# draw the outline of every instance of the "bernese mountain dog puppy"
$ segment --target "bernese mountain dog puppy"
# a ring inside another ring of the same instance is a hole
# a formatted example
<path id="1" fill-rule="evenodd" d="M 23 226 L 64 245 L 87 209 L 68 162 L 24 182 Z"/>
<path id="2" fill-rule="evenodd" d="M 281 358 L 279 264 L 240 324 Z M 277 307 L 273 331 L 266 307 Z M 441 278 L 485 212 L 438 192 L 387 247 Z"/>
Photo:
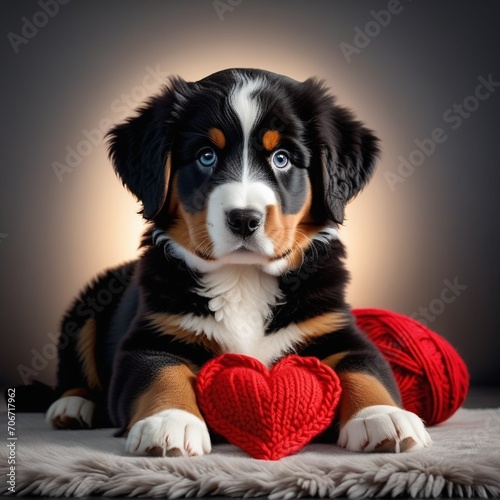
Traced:
<path id="1" fill-rule="evenodd" d="M 47 419 L 56 429 L 114 425 L 127 435 L 126 450 L 135 454 L 196 456 L 211 452 L 211 435 L 197 405 L 194 387 L 197 372 L 208 360 L 223 353 L 239 353 L 254 357 L 269 366 L 289 353 L 316 357 L 336 371 L 343 387 L 342 396 L 329 439 L 350 450 L 400 452 L 428 447 L 431 441 L 419 416 L 400 408 L 400 397 L 389 365 L 367 337 L 357 329 L 344 295 L 349 276 L 344 266 L 345 250 L 338 236 L 338 225 L 343 223 L 345 205 L 368 183 L 379 150 L 377 137 L 344 108 L 339 106 L 321 81 L 309 79 L 302 83 L 281 75 L 254 69 L 227 69 L 193 83 L 175 77 L 133 117 L 109 131 L 110 156 L 118 176 L 143 205 L 143 217 L 150 222 L 142 242 L 143 252 L 139 259 L 103 273 L 80 294 L 64 318 L 59 349 L 58 397 L 47 412 Z M 107 307 L 91 308 L 87 304 L 106 291 Z"/>

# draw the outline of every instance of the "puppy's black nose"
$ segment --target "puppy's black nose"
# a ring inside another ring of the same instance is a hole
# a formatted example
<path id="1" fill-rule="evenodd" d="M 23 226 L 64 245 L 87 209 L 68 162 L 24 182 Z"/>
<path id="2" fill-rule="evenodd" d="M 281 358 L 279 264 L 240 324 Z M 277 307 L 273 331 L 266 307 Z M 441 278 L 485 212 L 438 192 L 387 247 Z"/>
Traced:
<path id="1" fill-rule="evenodd" d="M 233 209 L 227 213 L 227 224 L 232 232 L 245 238 L 255 232 L 261 224 L 263 219 L 263 214 L 259 211 L 251 209 Z"/>

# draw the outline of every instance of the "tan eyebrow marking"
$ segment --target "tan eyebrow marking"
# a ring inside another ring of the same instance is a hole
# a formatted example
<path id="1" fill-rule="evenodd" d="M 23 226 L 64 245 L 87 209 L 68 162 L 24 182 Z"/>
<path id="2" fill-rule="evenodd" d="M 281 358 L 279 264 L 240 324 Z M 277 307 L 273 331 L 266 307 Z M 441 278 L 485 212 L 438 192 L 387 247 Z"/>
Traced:
<path id="1" fill-rule="evenodd" d="M 209 131 L 209 136 L 211 140 L 217 147 L 217 148 L 222 149 L 225 147 L 226 143 L 226 139 L 224 134 L 220 129 L 216 128 L 211 128 Z"/>
<path id="2" fill-rule="evenodd" d="M 274 130 L 267 130 L 264 134 L 262 140 L 264 147 L 267 151 L 270 151 L 274 149 L 277 145 L 280 139 L 280 134 L 278 131 Z"/>

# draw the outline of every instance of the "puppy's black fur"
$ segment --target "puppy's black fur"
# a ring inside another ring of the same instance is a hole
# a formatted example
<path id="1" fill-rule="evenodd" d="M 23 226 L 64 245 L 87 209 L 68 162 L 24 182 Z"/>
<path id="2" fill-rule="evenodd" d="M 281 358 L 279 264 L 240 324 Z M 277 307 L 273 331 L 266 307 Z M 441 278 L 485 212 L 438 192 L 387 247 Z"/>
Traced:
<path id="1" fill-rule="evenodd" d="M 398 391 L 389 366 L 371 342 L 356 327 L 344 295 L 349 276 L 343 264 L 345 252 L 335 230 L 343 221 L 345 205 L 367 184 L 379 152 L 377 137 L 336 102 L 322 83 L 312 78 L 302 82 L 261 70 L 240 69 L 222 71 L 194 83 L 175 78 L 132 117 L 109 133 L 110 156 L 121 181 L 143 203 L 143 216 L 151 223 L 143 238 L 141 258 L 101 275 L 81 293 L 63 320 L 57 388 L 59 397 L 77 396 L 95 403 L 92 425 L 111 424 L 126 432 L 139 422 L 168 408 L 180 409 L 202 418 L 193 400 L 193 379 L 201 366 L 215 356 L 229 351 L 253 355 L 269 365 L 288 353 L 317 357 L 336 369 L 345 390 L 333 431 L 342 426 L 360 409 L 373 404 L 399 404 Z M 240 323 L 248 322 L 247 329 L 232 333 L 227 291 L 245 294 L 243 281 L 248 280 L 256 306 L 251 310 L 242 302 Z M 89 306 L 89 300 L 104 290 L 110 291 L 111 300 L 101 311 Z M 58 414 L 51 421 L 60 428 L 74 425 L 75 418 Z"/>

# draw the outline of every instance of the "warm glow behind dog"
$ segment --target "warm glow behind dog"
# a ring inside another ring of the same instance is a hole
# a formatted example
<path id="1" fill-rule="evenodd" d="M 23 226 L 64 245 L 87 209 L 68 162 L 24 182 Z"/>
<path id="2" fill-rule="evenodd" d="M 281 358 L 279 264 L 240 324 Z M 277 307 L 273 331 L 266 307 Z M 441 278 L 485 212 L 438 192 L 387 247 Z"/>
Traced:
<path id="1" fill-rule="evenodd" d="M 401 151 L 396 151 L 404 137 L 397 123 L 391 121 L 386 108 L 391 99 L 389 95 L 373 94 L 373 87 L 360 67 L 352 66 L 351 71 L 335 70 L 346 66 L 339 53 L 332 57 L 330 49 L 319 50 L 312 40 L 288 34 L 288 44 L 275 46 L 269 51 L 269 40 L 235 36 L 230 43 L 214 41 L 210 45 L 210 53 L 199 52 L 205 45 L 206 34 L 200 29 L 195 33 L 177 33 L 176 51 L 166 51 L 164 44 L 154 40 L 129 53 L 111 67 L 108 60 L 94 61 L 95 77 L 90 88 L 79 87 L 76 80 L 67 84 L 65 100 L 73 107 L 63 121 L 48 122 L 40 129 L 39 143 L 40 185 L 33 180 L 32 190 L 47 185 L 46 191 L 51 193 L 46 211 L 51 220 L 31 230 L 30 237 L 37 241 L 37 255 L 33 263 L 42 287 L 51 282 L 50 299 L 40 297 L 35 287 L 27 291 L 24 285 L 32 275 L 21 276 L 11 293 L 35 304 L 37 331 L 33 331 L 32 317 L 16 315 L 16 328 L 19 334 L 30 338 L 30 345 L 42 347 L 47 343 L 47 332 L 57 332 L 61 315 L 75 294 L 88 280 L 106 268 L 136 257 L 144 223 L 138 214 L 141 207 L 119 181 L 108 158 L 105 140 L 97 143 L 72 171 L 64 174 L 59 184 L 50 167 L 54 161 L 65 162 L 67 145 L 74 149 L 88 138 L 81 131 L 101 128 L 103 132 L 133 114 L 134 109 L 161 87 L 165 75 L 177 74 L 188 80 L 194 81 L 218 70 L 230 67 L 256 67 L 287 75 L 301 81 L 313 76 L 325 79 L 340 104 L 352 109 L 359 118 L 381 138 L 383 154 L 375 174 L 368 186 L 347 208 L 345 225 L 339 231 L 348 251 L 348 267 L 352 274 L 348 300 L 354 306 L 386 307 L 404 312 L 410 299 L 408 284 L 412 282 L 411 269 L 418 269 L 417 246 L 413 237 L 418 235 L 420 200 L 405 200 L 404 211 L 396 196 L 404 196 L 404 187 L 392 194 L 382 173 Z M 51 362 L 40 374 L 40 380 L 51 381 L 56 366 Z M 30 365 L 31 353 L 21 348 L 15 362 Z M 369 78 L 378 78 L 375 88 L 383 88 L 387 74 L 381 75 L 375 67 Z M 407 111 L 418 117 L 417 109 Z"/>
<path id="2" fill-rule="evenodd" d="M 151 53 L 147 60 L 157 60 L 162 73 L 178 74 L 187 80 L 196 80 L 225 67 L 241 66 L 266 68 L 302 80 L 314 75 L 324 78 L 337 96 L 339 103 L 354 110 L 359 117 L 382 138 L 383 154 L 375 174 L 367 188 L 347 207 L 345 224 L 339 232 L 348 249 L 348 266 L 353 276 L 349 296 L 352 305 L 387 306 L 398 295 L 395 290 L 404 290 L 410 276 L 406 276 L 403 263 L 417 258 L 416 247 L 403 242 L 412 240 L 411 233 L 405 228 L 414 223 L 404 224 L 411 219 L 406 212 L 391 212 L 391 190 L 382 175 L 388 160 L 398 156 L 392 148 L 398 141 L 398 131 L 396 125 L 384 123 L 384 116 L 374 114 L 375 108 L 370 109 L 373 96 L 360 85 L 356 92 L 350 87 L 348 75 L 334 75 L 330 65 L 319 60 L 312 60 L 303 39 L 294 50 L 288 47 L 286 53 L 267 53 L 259 50 L 257 43 L 242 57 L 240 45 L 214 47 L 213 57 L 192 64 L 197 55 L 194 42 L 177 59 L 165 58 L 158 52 L 158 60 Z M 85 265 L 77 269 L 78 281 L 84 283 L 89 276 L 105 267 L 135 258 L 138 254 L 138 242 L 144 227 L 142 219 L 137 213 L 140 207 L 115 176 L 103 144 L 77 168 L 83 178 L 77 185 L 75 195 L 85 209 L 80 212 L 77 227 L 86 227 L 85 236 L 79 241 L 81 233 L 74 233 L 73 242 L 79 249 L 85 248 Z M 105 117 L 116 123 L 122 121 L 129 106 L 128 116 L 134 113 L 131 104 L 141 105 L 143 96 L 151 95 L 162 86 L 152 78 L 147 78 L 147 89 L 142 82 L 149 71 L 140 65 L 141 53 L 126 66 L 107 81 L 100 95 L 113 96 L 106 102 L 90 101 L 87 114 L 79 121 L 92 124 Z M 117 98 L 121 104 L 114 104 L 115 113 L 109 108 Z M 127 100 L 121 98 L 123 94 L 130 96 Z M 64 228 L 59 227 L 60 234 L 64 234 Z M 408 202 L 408 213 L 413 209 Z M 76 221 L 68 221 L 72 226 Z M 101 242 L 97 247 L 95 241 Z"/>
<path id="3" fill-rule="evenodd" d="M 346 59 L 340 44 L 354 44 L 367 25 L 374 27 L 372 12 L 387 9 L 389 1 L 375 7 L 361 2 L 244 2 L 148 2 L 148 9 L 138 2 L 111 3 L 69 2 L 35 36 L 13 48 L 7 39 L 3 77 L 5 122 L 2 153 L 0 249 L 2 322 L 1 332 L 7 344 L 0 361 L 0 374 L 5 386 L 21 383 L 18 366 L 31 367 L 46 346 L 43 366 L 36 369 L 39 379 L 53 384 L 56 363 L 54 345 L 61 317 L 78 291 L 96 274 L 136 255 L 143 224 L 137 213 L 140 207 L 115 176 L 103 141 L 59 182 L 53 171 L 53 162 L 65 163 L 68 147 L 75 148 L 85 137 L 82 131 L 95 129 L 104 120 L 103 130 L 123 121 L 146 98 L 160 86 L 146 68 L 195 80 L 226 67 L 259 67 L 302 80 L 314 75 L 325 79 L 340 103 L 349 108 L 380 137 L 383 154 L 373 178 L 363 192 L 347 207 L 345 225 L 339 230 L 348 252 L 348 266 L 352 276 L 348 295 L 352 306 L 381 307 L 416 317 L 447 338 L 466 358 L 474 384 L 489 384 L 500 378 L 493 341 L 498 322 L 490 303 L 497 294 L 499 240 L 491 225 L 498 210 L 497 126 L 500 104 L 498 88 L 476 106 L 479 77 L 499 81 L 498 59 L 495 55 L 497 7 L 492 5 L 475 10 L 456 2 L 451 23 L 449 9 L 436 7 L 430 2 L 400 2 L 404 9 L 366 45 Z M 383 174 L 398 172 L 399 156 L 406 158 L 416 149 L 415 140 L 425 140 L 439 126 L 449 137 L 392 191 Z M 2 17 L 6 33 L 21 33 L 24 18 L 31 20 L 41 6 L 13 1 Z M 465 103 L 478 108 L 462 121 L 445 122 L 442 115 Z M 460 287 L 452 303 L 443 303 L 441 296 L 457 279 Z M 213 5 L 230 5 L 221 18 Z M 132 95 L 128 105 L 122 101 L 122 94 Z"/>

